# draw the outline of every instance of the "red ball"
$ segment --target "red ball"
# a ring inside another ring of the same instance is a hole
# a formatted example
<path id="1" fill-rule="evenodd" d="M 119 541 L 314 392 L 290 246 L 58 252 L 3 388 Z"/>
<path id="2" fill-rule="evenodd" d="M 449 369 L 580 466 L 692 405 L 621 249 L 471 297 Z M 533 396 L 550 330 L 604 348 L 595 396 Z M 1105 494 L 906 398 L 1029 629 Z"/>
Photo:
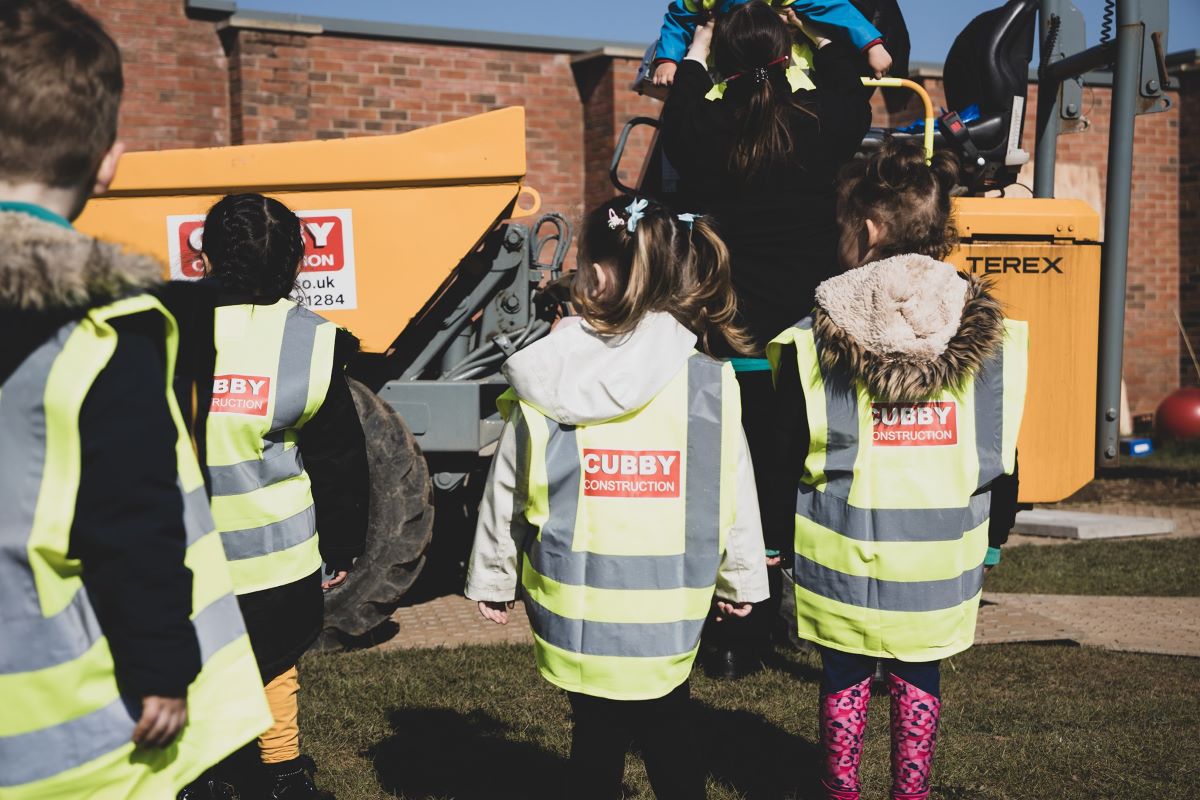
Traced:
<path id="1" fill-rule="evenodd" d="M 1156 413 L 1155 424 L 1157 435 L 1163 438 L 1173 440 L 1200 440 L 1200 388 L 1192 387 L 1185 387 L 1177 390 L 1166 397 L 1159 405 Z"/>

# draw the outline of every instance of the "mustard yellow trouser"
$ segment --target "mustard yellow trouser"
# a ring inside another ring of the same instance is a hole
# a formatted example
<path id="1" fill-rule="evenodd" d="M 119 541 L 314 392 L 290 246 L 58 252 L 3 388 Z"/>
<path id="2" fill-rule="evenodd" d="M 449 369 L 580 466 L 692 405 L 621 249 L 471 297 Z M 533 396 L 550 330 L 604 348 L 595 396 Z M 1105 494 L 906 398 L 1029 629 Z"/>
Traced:
<path id="1" fill-rule="evenodd" d="M 295 665 L 269 682 L 264 688 L 274 723 L 259 739 L 261 763 L 272 764 L 284 762 L 300 757 L 298 714 L 298 693 L 299 689 L 298 670 Z"/>

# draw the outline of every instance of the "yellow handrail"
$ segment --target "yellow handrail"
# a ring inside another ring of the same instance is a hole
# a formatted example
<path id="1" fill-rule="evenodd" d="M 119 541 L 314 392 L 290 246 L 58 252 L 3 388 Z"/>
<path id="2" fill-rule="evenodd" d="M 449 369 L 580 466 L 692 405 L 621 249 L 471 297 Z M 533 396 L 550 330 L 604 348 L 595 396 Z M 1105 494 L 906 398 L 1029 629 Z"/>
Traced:
<path id="1" fill-rule="evenodd" d="M 923 101 L 925 112 L 924 146 L 927 164 L 931 162 L 934 149 L 934 136 L 936 120 L 931 99 L 924 87 L 917 83 L 907 79 L 886 77 L 882 78 L 871 78 L 863 77 L 862 82 L 864 86 L 885 87 L 902 87 L 907 88 L 917 93 Z"/>

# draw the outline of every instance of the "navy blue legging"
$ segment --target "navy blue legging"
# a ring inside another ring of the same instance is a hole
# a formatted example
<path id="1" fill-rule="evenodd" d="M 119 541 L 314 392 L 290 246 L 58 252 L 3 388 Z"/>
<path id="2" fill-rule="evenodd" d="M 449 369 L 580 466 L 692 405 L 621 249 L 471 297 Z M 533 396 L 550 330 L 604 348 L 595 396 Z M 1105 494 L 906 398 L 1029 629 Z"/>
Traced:
<path id="1" fill-rule="evenodd" d="M 823 695 L 833 694 L 860 683 L 875 674 L 877 662 L 882 662 L 884 671 L 895 675 L 903 680 L 940 699 L 940 661 L 922 662 L 906 662 L 893 659 L 878 659 L 874 657 L 847 653 L 818 645 L 821 656 L 823 670 L 821 689 Z"/>

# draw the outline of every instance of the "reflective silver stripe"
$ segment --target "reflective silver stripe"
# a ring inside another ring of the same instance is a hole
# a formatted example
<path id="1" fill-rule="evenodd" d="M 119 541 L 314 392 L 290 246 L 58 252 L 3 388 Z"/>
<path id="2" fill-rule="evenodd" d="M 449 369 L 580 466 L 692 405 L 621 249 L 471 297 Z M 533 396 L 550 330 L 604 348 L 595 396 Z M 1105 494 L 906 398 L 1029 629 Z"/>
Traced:
<path id="1" fill-rule="evenodd" d="M 303 416 L 308 400 L 311 365 L 317 329 L 323 320 L 297 304 L 288 310 L 283 331 L 277 372 L 272 431 L 281 431 L 294 426 Z"/>
<path id="2" fill-rule="evenodd" d="M 1002 346 L 997 355 L 984 364 L 975 377 L 974 394 L 976 438 L 979 467 L 979 486 L 986 486 L 1004 473 L 1003 456 L 1004 391 L 1003 379 L 1004 371 L 1004 351 Z"/>
<path id="3" fill-rule="evenodd" d="M 849 605 L 883 611 L 910 612 L 936 611 L 955 607 L 978 595 L 982 588 L 983 578 L 983 564 L 968 570 L 959 577 L 941 580 L 904 582 L 850 575 L 816 563 L 797 553 L 794 568 L 796 584 L 813 593 Z"/>
<path id="4" fill-rule="evenodd" d="M 208 496 L 203 485 L 189 493 L 185 492 L 179 483 L 180 491 L 183 497 L 184 522 L 186 538 L 186 546 L 190 546 L 205 536 L 215 531 L 215 523 L 212 517 Z"/>
<path id="5" fill-rule="evenodd" d="M 0 649 L 0 674 L 13 674 L 44 669 L 72 661 L 84 655 L 103 634 L 87 596 L 86 591 L 81 587 L 66 607 L 53 617 L 46 618 L 38 611 L 2 619 L 0 625 L 6 645 Z M 6 574 L 15 574 L 20 571 L 5 570 Z M 38 596 L 34 593 L 31 598 L 36 602 Z"/>
<path id="6" fill-rule="evenodd" d="M 527 596 L 524 602 L 534 631 L 539 637 L 558 648 L 574 653 L 595 656 L 646 657 L 668 657 L 689 653 L 698 645 L 704 618 L 665 623 L 622 623 L 600 622 L 563 617 L 553 613 Z"/>
<path id="7" fill-rule="evenodd" d="M 284 550 L 300 544 L 315 536 L 315 508 L 310 504 L 306 509 L 283 520 L 262 527 L 222 532 L 221 536 L 226 556 L 231 561 L 243 560 L 267 555 Z"/>
<path id="8" fill-rule="evenodd" d="M 223 466 L 209 466 L 208 470 L 210 475 L 214 496 L 228 496 L 244 494 L 292 478 L 305 474 L 299 448 L 294 446 L 284 449 L 282 443 L 269 442 L 264 451 L 264 458 Z M 277 454 L 271 451 L 278 450 Z"/>
<path id="9" fill-rule="evenodd" d="M 27 552 L 46 464 L 47 434 L 45 395 L 50 371 L 77 325 L 73 323 L 62 328 L 29 355 L 0 387 L 0 610 L 0 619 L 6 631 L 11 621 L 26 617 L 41 620 L 43 615 Z M 15 649 L 16 639 L 8 639 L 4 651 Z M 19 649 L 29 649 L 30 642 Z"/>
<path id="10" fill-rule="evenodd" d="M 987 521 L 990 511 L 990 493 L 979 494 L 971 497 L 966 508 L 900 509 L 869 509 L 852 506 L 846 500 L 823 493 L 805 486 L 799 491 L 796 509 L 797 515 L 853 540 L 869 542 L 929 542 L 958 540 Z"/>
<path id="11" fill-rule="evenodd" d="M 232 593 L 228 593 L 215 600 L 194 616 L 192 621 L 199 644 L 201 663 L 205 664 L 218 652 L 227 645 L 239 638 L 245 633 L 244 623 L 236 596 Z"/>
<path id="12" fill-rule="evenodd" d="M 0 737 L 0 786 L 12 786 L 48 778 L 97 758 L 122 747 L 130 741 L 140 711 L 133 700 L 128 707 L 123 699 L 118 699 L 107 706 L 84 716 L 50 727 L 14 736 Z M 221 649 L 242 636 L 245 632 L 237 599 L 233 594 L 226 594 L 212 603 L 195 616 L 193 622 L 199 644 L 202 664 L 206 664 Z M 5 636 L 10 635 L 6 625 Z"/>
<path id="13" fill-rule="evenodd" d="M 714 583 L 720 559 L 720 491 L 722 443 L 721 363 L 707 357 L 694 355 L 688 362 L 689 404 L 685 506 L 685 554 L 658 556 L 622 556 L 573 551 L 573 534 L 577 519 L 581 469 L 575 428 L 547 419 L 549 434 L 545 457 L 550 511 L 539 536 L 528 536 L 529 560 L 538 573 L 561 584 L 607 589 L 641 590 L 646 589 L 710 588 Z"/>
<path id="14" fill-rule="evenodd" d="M 848 498 L 854 478 L 854 469 L 859 447 L 858 394 L 856 385 L 840 371 L 830 373 L 821 365 L 822 381 L 825 393 L 827 436 L 825 448 L 826 456 L 824 470 L 826 481 L 825 491 L 835 497 Z M 820 348 L 816 356 L 820 363 Z"/>
<path id="15" fill-rule="evenodd" d="M 79 766 L 124 746 L 130 741 L 141 709 L 136 704 L 128 708 L 123 700 L 118 700 L 91 713 L 51 727 L 13 736 L 0 737 L 0 786 L 10 787 L 45 779 Z"/>

